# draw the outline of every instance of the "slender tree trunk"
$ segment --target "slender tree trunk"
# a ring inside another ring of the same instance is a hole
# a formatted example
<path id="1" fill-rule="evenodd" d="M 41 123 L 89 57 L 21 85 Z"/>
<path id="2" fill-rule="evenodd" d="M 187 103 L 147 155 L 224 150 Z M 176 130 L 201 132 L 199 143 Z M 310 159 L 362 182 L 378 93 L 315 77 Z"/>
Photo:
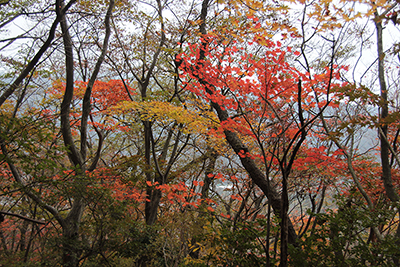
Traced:
<path id="1" fill-rule="evenodd" d="M 159 201 L 161 197 L 161 192 L 150 186 L 148 186 L 146 192 L 147 196 L 145 204 L 145 219 L 147 225 L 153 225 L 157 218 L 157 213 Z M 145 159 L 147 167 L 146 172 L 146 181 L 153 183 L 153 178 L 151 168 L 151 148 L 152 150 L 151 143 L 151 122 L 147 121 L 143 121 L 144 130 L 145 144 Z M 143 93 L 142 96 L 144 98 L 147 96 Z"/>
<path id="2" fill-rule="evenodd" d="M 22 225 L 19 230 L 20 230 L 20 234 L 19 249 L 22 252 L 24 252 L 26 248 L 26 235 L 28 228 L 29 224 L 28 221 L 24 221 L 22 224 Z"/>
<path id="3" fill-rule="evenodd" d="M 207 151 L 207 155 L 209 152 L 209 156 L 205 159 L 206 163 L 205 171 L 204 176 L 204 185 L 201 190 L 201 195 L 202 199 L 208 198 L 210 187 L 212 183 L 214 178 L 213 176 L 215 168 L 215 166 L 218 156 L 217 152 L 212 148 L 208 146 Z M 189 254 L 192 258 L 197 259 L 199 259 L 200 255 L 200 249 L 198 244 L 197 243 L 197 239 L 195 236 L 191 241 L 191 246 Z M 199 213 L 198 217 L 196 218 L 197 222 L 197 228 L 198 226 L 201 230 L 204 225 L 204 221 L 205 223 L 204 217 L 205 213 Z M 204 202 L 203 200 L 202 207 Z"/>
<path id="4" fill-rule="evenodd" d="M 146 201 L 145 210 L 146 224 L 148 225 L 152 225 L 156 222 L 157 218 L 157 214 L 160 201 L 162 194 L 160 190 L 156 189 L 152 189 L 148 190 L 148 200 L 150 201 Z"/>
<path id="5" fill-rule="evenodd" d="M 383 32 L 382 25 L 381 21 L 375 21 L 375 24 L 377 32 L 377 41 L 378 63 L 378 75 L 380 88 L 381 98 L 382 102 L 380 108 L 381 109 L 380 116 L 380 126 L 382 131 L 379 132 L 380 140 L 381 152 L 382 174 L 382 178 L 387 196 L 391 201 L 395 202 L 399 201 L 399 197 L 393 186 L 389 153 L 389 148 L 390 144 L 386 141 L 388 130 L 388 126 L 386 121 L 385 121 L 389 113 L 387 85 L 386 87 L 384 68 L 384 61 L 385 55 L 383 51 Z"/>
<path id="6" fill-rule="evenodd" d="M 140 87 L 142 101 L 146 100 L 147 94 L 147 90 L 148 86 L 159 56 L 166 40 L 164 25 L 163 15 L 162 14 L 163 6 L 160 0 L 156 0 L 157 4 L 157 10 L 161 25 L 161 36 L 159 45 L 154 55 L 146 76 L 143 72 L 142 80 L 138 80 Z M 147 225 L 152 225 L 156 221 L 158 208 L 161 196 L 162 195 L 160 190 L 155 189 L 148 187 L 146 191 L 147 195 L 145 206 L 145 217 Z M 145 142 L 145 153 L 146 163 L 150 172 L 151 160 L 151 149 L 153 149 L 151 145 L 152 143 L 152 135 L 151 122 L 147 121 L 143 121 L 144 126 Z M 146 180 L 152 182 L 152 177 L 149 171 L 146 175 Z"/>
<path id="7" fill-rule="evenodd" d="M 288 208 L 289 204 L 288 195 L 287 182 L 287 178 L 285 174 L 283 174 L 282 189 L 281 199 L 282 205 L 280 217 L 281 217 L 281 248 L 280 263 L 280 267 L 287 267 L 288 265 L 288 234 L 289 236 L 288 229 Z"/>
<path id="8" fill-rule="evenodd" d="M 385 53 L 383 51 L 383 30 L 381 18 L 376 12 L 375 15 L 375 23 L 377 34 L 377 42 L 378 64 L 378 76 L 380 88 L 381 99 L 380 126 L 379 137 L 380 135 L 380 143 L 382 171 L 382 179 L 386 193 L 389 199 L 393 202 L 398 202 L 400 198 L 393 185 L 391 172 L 390 155 L 389 151 L 390 149 L 390 144 L 387 137 L 388 131 L 388 125 L 386 119 L 389 114 L 388 97 L 388 93 L 385 79 L 384 64 Z M 400 227 L 399 225 L 396 233 L 397 239 L 395 244 L 400 245 Z M 399 259 L 399 255 L 395 255 L 393 258 L 394 263 L 398 266 L 400 261 Z"/>

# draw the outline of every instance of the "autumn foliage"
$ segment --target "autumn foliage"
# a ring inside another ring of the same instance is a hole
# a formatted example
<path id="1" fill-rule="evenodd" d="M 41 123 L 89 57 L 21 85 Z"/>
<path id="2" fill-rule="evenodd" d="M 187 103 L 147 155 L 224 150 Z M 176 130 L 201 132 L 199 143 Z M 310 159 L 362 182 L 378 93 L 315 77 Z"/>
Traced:
<path id="1" fill-rule="evenodd" d="M 398 30 L 397 13 L 400 9 L 396 1 L 361 2 L 299 1 L 183 1 L 69 1 L 55 0 L 49 4 L 45 1 L 0 1 L 0 60 L 3 64 L 0 76 L 0 266 L 309 266 L 398 266 L 400 260 L 399 195 L 400 180 L 398 146 L 399 135 L 398 42 L 382 39 L 382 32 Z M 26 22 L 15 37 L 8 25 L 19 17 Z M 371 63 L 365 53 L 378 51 Z M 15 40 L 24 40 L 25 46 Z"/>

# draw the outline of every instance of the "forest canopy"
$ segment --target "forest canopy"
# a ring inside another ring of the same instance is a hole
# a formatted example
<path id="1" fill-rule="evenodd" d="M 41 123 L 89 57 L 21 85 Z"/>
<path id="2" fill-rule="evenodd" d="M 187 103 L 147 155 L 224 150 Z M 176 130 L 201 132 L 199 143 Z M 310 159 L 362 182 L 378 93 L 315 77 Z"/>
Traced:
<path id="1" fill-rule="evenodd" d="M 290 0 L 278 1 L 240 0 L 176 0 L 91 0 L 0 0 L 0 266 L 392 266 L 400 265 L 399 188 L 400 80 L 399 1 Z"/>

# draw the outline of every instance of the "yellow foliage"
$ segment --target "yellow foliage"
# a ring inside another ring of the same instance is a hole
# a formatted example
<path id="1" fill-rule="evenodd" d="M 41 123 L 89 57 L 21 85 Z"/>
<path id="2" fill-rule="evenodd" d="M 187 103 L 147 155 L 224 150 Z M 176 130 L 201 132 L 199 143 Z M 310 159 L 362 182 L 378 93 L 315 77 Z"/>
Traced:
<path id="1" fill-rule="evenodd" d="M 140 102 L 132 101 L 126 101 L 122 102 L 110 110 L 111 114 L 109 115 L 132 114 L 132 116 L 126 116 L 124 120 L 136 120 L 138 115 L 140 119 L 144 121 L 157 121 L 165 123 L 174 122 L 181 125 L 182 131 L 186 134 L 198 134 L 207 135 L 207 145 L 219 152 L 224 153 L 226 149 L 226 145 L 224 139 L 216 135 L 217 134 L 215 130 L 219 127 L 219 121 L 215 114 L 209 108 L 209 107 L 199 101 L 194 100 L 191 104 L 185 104 L 185 106 L 177 106 L 171 103 L 158 101 L 144 101 Z"/>
<path id="2" fill-rule="evenodd" d="M 11 117 L 13 113 L 15 106 L 15 105 L 14 101 L 10 100 L 6 100 L 4 104 L 2 106 L 1 112 L 0 114 L 3 116 L 7 117 Z"/>
<path id="3" fill-rule="evenodd" d="M 176 106 L 168 102 L 156 101 L 146 101 L 142 102 L 130 101 L 125 101 L 113 108 L 114 113 L 118 114 L 122 113 L 126 113 L 134 111 L 138 113 L 141 120 L 148 121 L 153 121 L 157 120 L 162 121 L 173 121 L 183 125 L 183 129 L 185 133 L 206 133 L 210 127 L 213 127 L 214 121 L 216 121 L 215 114 L 209 111 L 199 110 L 191 110 L 184 106 Z"/>

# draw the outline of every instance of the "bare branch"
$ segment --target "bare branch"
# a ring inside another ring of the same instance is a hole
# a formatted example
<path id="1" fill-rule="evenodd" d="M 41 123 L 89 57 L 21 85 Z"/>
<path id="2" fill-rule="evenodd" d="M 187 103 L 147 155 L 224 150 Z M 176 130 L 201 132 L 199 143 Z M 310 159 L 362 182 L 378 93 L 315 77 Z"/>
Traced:
<path id="1" fill-rule="evenodd" d="M 46 222 L 34 219 L 18 214 L 9 212 L 1 211 L 0 210 L 0 215 L 6 215 L 15 217 L 31 222 L 44 225 L 46 224 Z M 1 220 L 0 222 L 1 224 Z"/>
<path id="2" fill-rule="evenodd" d="M 49 47 L 51 43 L 54 38 L 56 29 L 58 24 L 66 12 L 77 0 L 71 0 L 61 11 L 57 13 L 57 16 L 52 25 L 49 31 L 49 35 L 46 41 L 39 50 L 34 57 L 16 79 L 3 93 L 0 97 L 0 108 L 12 93 L 16 90 L 23 80 L 31 71 L 36 65 L 42 56 Z M 56 5 L 59 6 L 61 0 L 56 0 Z"/>

